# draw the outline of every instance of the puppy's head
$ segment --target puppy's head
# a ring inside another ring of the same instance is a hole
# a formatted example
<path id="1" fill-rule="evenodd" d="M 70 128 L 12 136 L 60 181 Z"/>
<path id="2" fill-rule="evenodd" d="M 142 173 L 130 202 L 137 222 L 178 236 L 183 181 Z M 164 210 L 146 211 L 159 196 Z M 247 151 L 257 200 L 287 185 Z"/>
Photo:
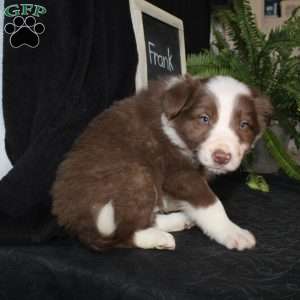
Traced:
<path id="1" fill-rule="evenodd" d="M 162 120 L 163 129 L 173 144 L 177 145 L 184 153 L 194 153 L 201 164 L 211 172 L 218 174 L 225 173 L 237 169 L 241 162 L 244 155 L 256 141 L 260 136 L 270 120 L 272 109 L 271 104 L 269 99 L 258 92 L 253 90 L 246 85 L 230 77 L 222 76 L 218 76 L 206 79 L 194 78 L 190 76 L 185 77 L 172 80 L 168 85 L 162 101 L 163 115 Z"/>

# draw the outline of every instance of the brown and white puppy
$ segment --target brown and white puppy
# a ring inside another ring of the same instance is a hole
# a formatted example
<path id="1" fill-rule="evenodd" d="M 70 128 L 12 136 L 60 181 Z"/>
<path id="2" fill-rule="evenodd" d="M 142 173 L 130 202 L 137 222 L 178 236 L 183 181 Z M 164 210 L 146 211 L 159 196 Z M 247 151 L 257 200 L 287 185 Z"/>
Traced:
<path id="1" fill-rule="evenodd" d="M 260 135 L 266 126 L 271 113 L 271 107 L 269 99 L 255 92 L 246 85 L 230 77 L 218 76 L 206 80 L 185 76 L 156 84 L 132 97 L 119 102 L 93 120 L 82 134 L 58 169 L 57 177 L 52 189 L 53 201 L 53 212 L 57 217 L 59 222 L 86 244 L 95 249 L 101 249 L 114 246 L 165 249 L 175 249 L 175 239 L 169 232 L 182 230 L 197 225 L 211 238 L 230 249 L 241 250 L 254 247 L 255 239 L 251 233 L 235 224 L 229 219 L 220 201 L 207 184 L 211 174 L 222 174 L 237 169 L 243 157 Z"/>

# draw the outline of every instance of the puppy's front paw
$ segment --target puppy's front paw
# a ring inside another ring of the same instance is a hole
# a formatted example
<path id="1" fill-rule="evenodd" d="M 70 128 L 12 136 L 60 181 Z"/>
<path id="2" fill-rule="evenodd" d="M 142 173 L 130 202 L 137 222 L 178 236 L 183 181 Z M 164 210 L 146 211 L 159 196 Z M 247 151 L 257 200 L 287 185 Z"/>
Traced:
<path id="1" fill-rule="evenodd" d="M 197 223 L 197 224 L 203 231 L 206 234 L 212 239 L 223 245 L 229 249 L 236 249 L 240 251 L 245 249 L 249 249 L 254 247 L 256 243 L 254 236 L 248 231 L 241 228 L 235 224 L 229 219 L 221 202 L 217 199 L 215 203 L 205 208 L 199 207 L 201 208 L 196 209 L 192 206 L 186 205 L 185 209 L 188 216 Z"/>
<path id="2" fill-rule="evenodd" d="M 228 227 L 224 233 L 224 236 L 221 242 L 221 243 L 229 249 L 236 249 L 240 251 L 247 249 L 253 248 L 255 246 L 256 242 L 254 235 L 249 231 L 241 228 L 235 224 L 231 223 Z"/>

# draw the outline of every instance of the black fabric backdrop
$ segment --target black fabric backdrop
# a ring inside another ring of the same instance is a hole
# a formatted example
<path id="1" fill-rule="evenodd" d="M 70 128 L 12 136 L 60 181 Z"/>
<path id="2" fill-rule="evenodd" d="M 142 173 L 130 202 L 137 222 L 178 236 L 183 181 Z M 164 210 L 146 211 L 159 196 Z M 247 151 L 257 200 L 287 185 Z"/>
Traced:
<path id="1" fill-rule="evenodd" d="M 53 229 L 53 223 L 49 228 L 49 210 L 51 200 L 48 192 L 55 175 L 56 167 L 77 136 L 93 116 L 107 107 L 115 100 L 120 99 L 134 92 L 134 81 L 137 58 L 135 43 L 127 1 L 37 1 L 47 8 L 47 14 L 38 18 L 46 27 L 45 33 L 40 36 L 40 45 L 34 49 L 24 46 L 14 50 L 9 44 L 9 36 L 5 33 L 4 72 L 4 112 L 7 131 L 6 138 L 7 151 L 14 165 L 13 169 L 0 183 L 0 210 L 7 215 L 0 222 L 13 225 L 9 232 L 6 225 L 1 233 L 3 242 L 5 233 L 9 239 L 17 233 L 22 240 L 27 233 L 32 240 L 44 239 Z M 16 2 L 6 0 L 5 6 Z"/>
<path id="2" fill-rule="evenodd" d="M 46 30 L 40 37 L 39 47 L 32 49 L 26 46 L 14 49 L 9 45 L 9 35 L 4 33 L 4 48 L 3 99 L 6 134 L 6 148 L 14 167 L 0 182 L 0 243 L 10 240 L 38 242 L 57 234 L 59 230 L 49 213 L 51 201 L 48 191 L 54 179 L 57 166 L 81 131 L 95 115 L 111 105 L 115 101 L 134 93 L 134 80 L 137 62 L 136 46 L 130 18 L 128 1 L 107 1 L 46 1 L 40 0 L 33 3 L 45 6 L 48 12 L 36 19 L 45 25 Z M 159 1 L 161 7 L 185 18 L 186 25 L 187 47 L 188 52 L 197 52 L 208 45 L 209 29 L 208 31 L 209 17 L 208 1 L 197 2 L 188 0 L 184 6 L 181 1 L 164 1 Z M 5 0 L 5 6 L 16 3 L 12 0 Z M 12 18 L 5 17 L 5 23 L 11 22 Z M 191 39 L 192 31 L 196 38 Z M 24 1 L 21 3 L 31 3 L 31 1 Z"/>

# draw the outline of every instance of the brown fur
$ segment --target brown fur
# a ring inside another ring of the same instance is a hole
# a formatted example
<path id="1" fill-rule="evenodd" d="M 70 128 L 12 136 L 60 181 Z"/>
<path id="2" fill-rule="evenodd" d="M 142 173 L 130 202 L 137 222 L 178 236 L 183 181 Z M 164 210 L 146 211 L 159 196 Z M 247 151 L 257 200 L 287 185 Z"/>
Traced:
<path id="1" fill-rule="evenodd" d="M 169 119 L 173 119 L 177 131 L 192 151 L 207 135 L 209 128 L 199 126 L 198 119 L 203 110 L 209 110 L 213 120 L 217 118 L 217 109 L 203 88 L 204 81 L 188 77 L 167 90 L 164 82 L 160 82 L 133 97 L 125 99 L 95 118 L 84 131 L 59 167 L 56 180 L 52 188 L 53 202 L 53 214 L 57 216 L 59 224 L 63 225 L 72 233 L 76 234 L 82 242 L 97 250 L 113 246 L 131 246 L 131 240 L 133 233 L 137 230 L 146 228 L 152 225 L 154 216 L 153 211 L 155 207 L 162 207 L 161 198 L 162 194 L 166 193 L 178 198 L 185 199 L 195 206 L 207 206 L 215 201 L 215 196 L 208 186 L 203 167 L 195 164 L 181 153 L 177 146 L 173 145 L 161 129 L 161 113 L 165 113 Z M 108 237 L 101 236 L 96 227 L 96 218 L 101 208 L 111 200 L 113 204 L 117 228 L 113 235 Z M 260 127 L 264 127 L 263 117 L 259 116 L 255 124 L 256 130 L 260 131 Z M 263 105 L 256 107 L 260 115 L 264 112 Z"/>

